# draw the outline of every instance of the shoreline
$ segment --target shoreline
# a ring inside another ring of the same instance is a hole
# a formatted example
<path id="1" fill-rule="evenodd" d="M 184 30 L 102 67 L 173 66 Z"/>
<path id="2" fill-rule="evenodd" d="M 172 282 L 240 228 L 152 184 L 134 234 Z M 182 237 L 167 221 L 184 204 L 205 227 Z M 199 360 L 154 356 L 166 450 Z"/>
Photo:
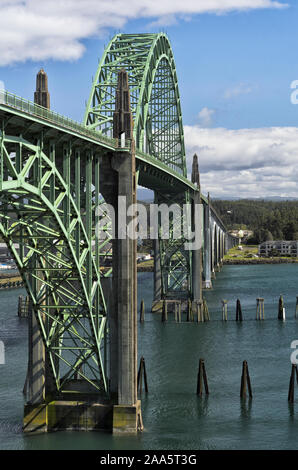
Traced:
<path id="1" fill-rule="evenodd" d="M 228 260 L 223 260 L 222 265 L 258 265 L 258 264 L 262 265 L 267 264 L 297 264 L 298 262 L 298 258 L 289 259 L 275 258 L 277 259 L 272 258 L 268 259 L 261 258 L 263 259 L 241 259 L 237 260 L 237 259 L 233 260 L 227 259 Z M 140 272 L 153 272 L 154 268 L 151 266 L 146 267 L 142 266 L 144 267 L 138 267 L 137 271 Z"/>
<path id="2" fill-rule="evenodd" d="M 223 260 L 223 265 L 236 265 L 241 264 L 246 265 L 253 264 L 251 265 L 262 264 L 293 264 L 298 263 L 298 258 L 288 259 L 278 258 L 274 259 L 274 258 L 267 259 L 261 258 L 263 259 L 250 259 L 244 260 L 246 259 L 233 260 L 229 259 Z"/>

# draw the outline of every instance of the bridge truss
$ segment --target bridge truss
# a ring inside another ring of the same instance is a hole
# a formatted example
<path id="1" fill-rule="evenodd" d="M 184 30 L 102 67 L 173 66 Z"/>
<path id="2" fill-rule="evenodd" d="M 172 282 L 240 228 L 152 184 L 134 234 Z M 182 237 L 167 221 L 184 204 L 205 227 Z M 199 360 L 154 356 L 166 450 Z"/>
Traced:
<path id="1" fill-rule="evenodd" d="M 134 127 L 133 132 L 137 153 L 149 154 L 170 169 L 187 178 L 187 173 L 181 107 L 175 63 L 170 43 L 166 35 L 162 34 L 118 34 L 109 43 L 100 62 L 93 84 L 86 110 L 84 122 L 91 130 L 95 129 L 109 137 L 113 137 L 113 116 L 115 104 L 118 72 L 124 68 L 128 74 Z M 191 252 L 184 249 L 185 241 L 184 227 L 188 222 L 181 217 L 179 222 L 181 226 L 181 236 L 176 240 L 173 235 L 176 221 L 171 213 L 170 231 L 165 234 L 159 220 L 159 236 L 161 279 L 161 298 L 190 298 L 192 294 L 191 262 L 192 262 Z M 153 175 L 148 174 L 147 166 L 140 163 L 137 167 L 139 183 L 155 191 L 155 204 L 176 205 L 180 207 L 190 202 L 189 192 L 185 189 L 179 191 L 174 185 L 156 183 Z"/>
<path id="2" fill-rule="evenodd" d="M 102 155 L 109 152 L 117 157 L 119 142 L 113 138 L 113 122 L 118 72 L 124 68 L 128 73 L 131 97 L 138 183 L 154 191 L 156 204 L 176 204 L 180 207 L 190 201 L 191 195 L 195 190 L 187 179 L 187 175 L 181 109 L 176 70 L 171 46 L 165 34 L 120 35 L 115 36 L 107 47 L 99 65 L 92 87 L 83 125 L 79 125 L 39 106 L 8 94 L 0 95 L 0 233 L 14 256 L 32 303 L 33 311 L 42 336 L 48 370 L 51 377 L 51 388 L 56 397 L 73 391 L 74 381 L 84 383 L 88 390 L 107 398 L 109 394 L 109 350 L 108 345 L 109 314 L 103 290 L 103 279 L 108 273 L 100 269 L 109 240 L 99 243 L 96 237 L 96 228 L 100 216 L 96 209 L 102 201 L 100 181 Z M 160 252 L 161 286 L 161 299 L 193 298 L 192 274 L 192 252 L 184 249 L 183 218 L 178 222 L 182 225 L 180 238 L 174 239 L 173 235 L 176 222 L 172 214 L 168 239 L 164 239 L 160 219 L 158 229 Z M 130 152 L 130 143 L 120 152 Z"/>

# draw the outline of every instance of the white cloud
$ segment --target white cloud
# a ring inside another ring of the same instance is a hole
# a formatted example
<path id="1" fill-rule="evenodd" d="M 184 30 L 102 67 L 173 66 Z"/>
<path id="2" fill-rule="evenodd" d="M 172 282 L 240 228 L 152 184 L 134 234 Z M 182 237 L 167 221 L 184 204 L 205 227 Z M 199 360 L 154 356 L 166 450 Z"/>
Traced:
<path id="1" fill-rule="evenodd" d="M 230 99 L 234 97 L 236 97 L 240 95 L 250 94 L 253 90 L 254 89 L 250 86 L 243 83 L 241 83 L 237 85 L 226 90 L 224 94 L 224 98 L 226 99 Z"/>
<path id="2" fill-rule="evenodd" d="M 206 195 L 209 190 L 211 197 L 264 197 L 271 196 L 298 197 L 298 169 L 297 165 L 298 145 L 298 128 L 292 127 L 277 127 L 233 130 L 222 128 L 207 129 L 196 126 L 185 126 L 184 129 L 189 171 L 194 152 L 198 154 L 201 173 L 202 192 Z"/>
<path id="3" fill-rule="evenodd" d="M 212 120 L 215 113 L 215 110 L 211 109 L 207 107 L 205 107 L 199 112 L 198 116 L 200 123 L 203 127 L 208 127 L 212 124 Z"/>
<path id="4" fill-rule="evenodd" d="M 4 81 L 0 80 L 0 91 L 3 90 L 5 90 L 5 86 Z"/>
<path id="5" fill-rule="evenodd" d="M 232 11 L 243 11 L 268 8 L 280 9 L 289 6 L 281 1 L 267 0 L 193 0 L 165 0 L 161 1 L 157 0 L 102 0 L 41 0 L 0 0 L 1 15 L 0 20 L 0 65 L 29 60 L 39 61 L 51 58 L 61 60 L 75 60 L 82 56 L 84 49 L 83 40 L 103 33 L 108 28 L 118 29 L 123 27 L 125 23 L 131 19 L 144 18 L 155 20 L 159 24 L 164 21 L 168 23 L 195 14 L 209 13 L 220 14 Z"/>

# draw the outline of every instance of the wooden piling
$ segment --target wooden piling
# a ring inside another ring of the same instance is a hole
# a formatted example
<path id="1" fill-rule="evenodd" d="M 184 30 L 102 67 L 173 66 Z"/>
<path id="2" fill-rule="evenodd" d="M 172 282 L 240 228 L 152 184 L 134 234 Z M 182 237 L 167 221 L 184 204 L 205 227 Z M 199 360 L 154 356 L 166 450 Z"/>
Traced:
<path id="1" fill-rule="evenodd" d="M 193 310 L 192 306 L 192 302 L 189 298 L 188 300 L 187 313 L 187 321 L 190 322 L 194 320 Z"/>
<path id="2" fill-rule="evenodd" d="M 204 317 L 203 304 L 201 301 L 196 301 L 195 303 L 196 307 L 197 321 L 198 323 L 203 322 L 205 321 Z"/>
<path id="3" fill-rule="evenodd" d="M 292 364 L 292 368 L 291 373 L 289 385 L 288 400 L 290 403 L 294 403 L 294 396 L 295 378 L 295 374 L 296 376 L 296 381 L 298 385 L 298 369 L 296 364 Z"/>
<path id="4" fill-rule="evenodd" d="M 143 298 L 141 301 L 140 308 L 140 321 L 142 324 L 145 320 L 145 306 Z"/>
<path id="5" fill-rule="evenodd" d="M 264 320 L 264 298 L 259 298 L 255 299 L 257 300 L 256 317 L 256 320 Z"/>
<path id="6" fill-rule="evenodd" d="M 238 321 L 242 322 L 243 320 L 242 310 L 241 303 L 239 299 L 237 299 L 236 304 L 236 321 Z"/>
<path id="7" fill-rule="evenodd" d="M 207 376 L 205 366 L 204 359 L 200 359 L 199 362 L 199 367 L 197 381 L 197 395 L 202 396 L 203 392 L 203 385 L 204 383 L 205 394 L 208 395 L 209 395 L 209 390 Z"/>
<path id="8" fill-rule="evenodd" d="M 210 315 L 206 299 L 204 298 L 203 297 L 203 302 L 202 306 L 203 314 L 204 321 L 210 321 Z"/>
<path id="9" fill-rule="evenodd" d="M 201 322 L 202 313 L 201 308 L 201 302 L 199 301 L 194 301 L 194 307 L 195 305 L 194 310 L 195 310 L 194 314 L 194 318 L 195 320 L 195 316 L 196 314 L 196 319 L 198 323 Z"/>
<path id="10" fill-rule="evenodd" d="M 222 319 L 223 321 L 227 321 L 228 319 L 228 305 L 227 307 L 228 301 L 224 299 L 220 302 L 222 302 Z"/>
<path id="11" fill-rule="evenodd" d="M 166 322 L 168 319 L 167 305 L 167 301 L 165 300 L 163 301 L 162 314 L 162 322 Z"/>
<path id="12" fill-rule="evenodd" d="M 182 309 L 181 300 L 178 304 L 178 322 L 181 323 L 182 319 L 182 312 L 181 314 Z"/>
<path id="13" fill-rule="evenodd" d="M 279 298 L 278 311 L 278 318 L 279 320 L 283 320 L 285 319 L 284 316 L 284 304 L 283 297 L 281 294 Z"/>
<path id="14" fill-rule="evenodd" d="M 252 392 L 250 378 L 249 374 L 247 361 L 243 361 L 242 373 L 241 380 L 240 397 L 244 399 L 246 398 L 246 393 L 248 388 L 249 398 L 252 398 Z"/>
<path id="15" fill-rule="evenodd" d="M 142 382 L 144 377 L 144 382 L 145 392 L 148 393 L 148 389 L 147 376 L 145 362 L 143 355 L 140 360 L 140 364 L 138 372 L 137 381 L 137 389 L 141 396 L 142 392 L 143 386 L 143 383 Z"/>

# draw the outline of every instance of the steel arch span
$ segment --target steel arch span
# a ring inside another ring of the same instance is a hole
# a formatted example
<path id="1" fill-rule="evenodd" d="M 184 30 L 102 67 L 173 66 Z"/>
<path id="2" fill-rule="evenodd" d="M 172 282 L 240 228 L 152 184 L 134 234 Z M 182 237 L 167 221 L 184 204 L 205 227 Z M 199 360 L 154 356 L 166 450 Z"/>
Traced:
<path id="1" fill-rule="evenodd" d="M 154 308 L 162 306 L 166 315 L 167 303 L 177 306 L 177 300 L 187 308 L 189 321 L 194 307 L 199 317 L 202 300 L 201 277 L 202 249 L 205 248 L 205 281 L 211 285 L 210 247 L 215 245 L 216 253 L 212 253 L 212 264 L 221 257 L 218 235 L 223 228 L 209 201 L 201 193 L 198 158 L 194 155 L 191 182 L 187 177 L 181 109 L 175 65 L 170 44 L 165 34 L 118 35 L 112 39 L 105 51 L 94 79 L 83 125 L 7 92 L 0 91 L 0 234 L 12 252 L 31 300 L 33 311 L 29 316 L 29 341 L 28 394 L 24 417 L 24 430 L 29 433 L 39 430 L 73 429 L 113 429 L 116 433 L 135 432 L 142 427 L 137 385 L 137 285 L 136 240 L 119 234 L 119 214 L 126 215 L 124 225 L 135 217 L 127 212 L 136 202 L 136 183 L 154 190 L 154 202 L 168 210 L 167 224 L 162 222 L 163 217 L 159 206 L 158 223 L 154 224 L 155 247 L 154 286 Z M 199 244 L 187 250 L 188 235 L 193 236 L 195 227 L 199 228 Z M 103 201 L 113 204 L 116 236 Z M 98 236 L 99 228 L 107 233 L 107 238 Z M 184 214 L 184 203 L 191 203 L 191 207 Z M 74 408 L 74 415 L 70 411 L 68 400 Z M 204 214 L 200 209 L 203 201 L 205 205 Z M 174 206 L 183 209 L 179 215 Z M 123 205 L 118 202 L 120 198 L 126 199 Z M 107 279 L 113 270 L 112 279 Z"/>
<path id="2" fill-rule="evenodd" d="M 100 131 L 109 137 L 113 137 L 113 115 L 115 107 L 118 72 L 124 68 L 128 74 L 134 127 L 134 137 L 137 149 L 157 158 L 181 174 L 187 175 L 186 166 L 183 127 L 177 76 L 173 53 L 168 37 L 163 33 L 158 34 L 117 34 L 106 47 L 95 76 L 85 114 L 84 123 L 89 127 Z"/>
<path id="3" fill-rule="evenodd" d="M 163 33 L 158 34 L 117 34 L 106 47 L 95 76 L 85 114 L 84 122 L 89 128 L 98 130 L 109 137 L 113 137 L 113 117 L 115 106 L 119 71 L 125 69 L 128 75 L 130 93 L 131 109 L 133 117 L 133 135 L 136 146 L 136 152 L 143 152 L 152 156 L 182 176 L 187 177 L 184 137 L 178 82 L 173 52 L 168 37 Z M 174 220 L 171 220 L 170 238 L 166 240 L 161 236 L 162 227 L 159 227 L 160 244 L 161 298 L 176 298 L 181 295 L 185 298 L 192 296 L 191 261 L 191 253 L 184 250 L 185 239 L 183 233 L 178 241 L 173 239 L 173 232 Z M 159 205 L 176 203 L 181 207 L 190 201 L 188 190 L 178 192 L 176 187 L 171 188 L 156 186 L 153 178 L 148 175 L 146 166 L 139 164 L 137 170 L 140 183 L 155 191 L 155 203 Z"/>
<path id="4" fill-rule="evenodd" d="M 10 136 L 2 132 L 0 136 L 1 169 L 0 198 L 1 215 L 0 220 L 0 233 L 13 255 L 27 290 L 45 349 L 46 361 L 48 369 L 47 390 L 60 395 L 68 391 L 69 384 L 75 379 L 80 379 L 87 383 L 95 392 L 106 396 L 108 389 L 106 374 L 104 343 L 107 313 L 101 285 L 99 267 L 92 250 L 91 223 L 92 202 L 91 184 L 84 190 L 81 183 L 83 176 L 80 170 L 80 150 L 74 151 L 68 143 L 63 145 L 63 151 L 57 152 L 54 140 L 45 146 L 42 137 L 35 144 L 22 137 Z M 86 168 L 86 176 L 91 178 L 93 156 L 90 151 L 84 160 Z M 71 183 L 71 158 L 76 160 L 75 177 Z M 82 218 L 81 212 L 81 204 L 86 202 L 86 210 Z"/>

